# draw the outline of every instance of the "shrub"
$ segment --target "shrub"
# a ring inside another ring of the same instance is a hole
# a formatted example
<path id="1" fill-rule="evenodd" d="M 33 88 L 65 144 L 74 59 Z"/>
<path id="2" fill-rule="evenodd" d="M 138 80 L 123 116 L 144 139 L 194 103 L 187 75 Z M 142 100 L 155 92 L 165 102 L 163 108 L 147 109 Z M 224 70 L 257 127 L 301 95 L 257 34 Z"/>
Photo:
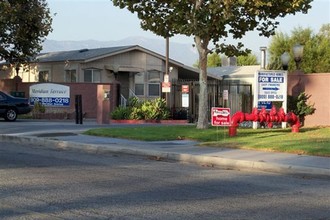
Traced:
<path id="1" fill-rule="evenodd" d="M 144 119 L 144 115 L 142 110 L 141 107 L 133 107 L 132 106 L 130 115 L 129 119 L 136 120 L 140 120 Z"/>
<path id="2" fill-rule="evenodd" d="M 168 119 L 170 114 L 169 110 L 166 106 L 166 102 L 164 99 L 158 98 L 154 100 L 149 100 L 142 102 L 141 102 L 136 98 L 130 98 L 127 107 L 117 107 L 111 114 L 111 118 L 117 120 L 123 119 L 144 120 L 159 120 Z"/>
<path id="3" fill-rule="evenodd" d="M 298 97 L 288 96 L 288 110 L 291 111 L 299 117 L 300 122 L 304 123 L 305 116 L 314 114 L 314 113 L 316 109 L 313 104 L 308 103 L 308 99 L 312 96 L 310 95 L 305 94 L 305 92 L 303 92 L 299 94 Z"/>
<path id="4" fill-rule="evenodd" d="M 156 116 L 157 115 L 156 119 L 162 120 L 164 119 L 168 119 L 170 115 L 170 111 L 169 110 L 166 106 L 166 101 L 164 99 L 158 98 L 153 101 L 154 111 L 155 111 L 157 112 Z"/>
<path id="5" fill-rule="evenodd" d="M 128 107 L 141 107 L 141 103 L 137 97 L 130 97 L 128 100 Z"/>
<path id="6" fill-rule="evenodd" d="M 119 106 L 120 107 L 116 107 L 111 113 L 111 118 L 115 120 L 131 119 L 129 118 L 131 113 L 131 108 Z"/>

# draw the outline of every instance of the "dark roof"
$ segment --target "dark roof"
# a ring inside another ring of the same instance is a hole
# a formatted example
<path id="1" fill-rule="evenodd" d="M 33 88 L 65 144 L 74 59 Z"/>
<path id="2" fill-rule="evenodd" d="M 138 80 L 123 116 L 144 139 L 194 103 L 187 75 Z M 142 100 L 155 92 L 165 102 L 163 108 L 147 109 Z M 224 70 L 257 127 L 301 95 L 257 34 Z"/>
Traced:
<path id="1" fill-rule="evenodd" d="M 111 54 L 125 50 L 136 47 L 137 46 L 119 46 L 117 47 L 102 48 L 92 49 L 85 49 L 77 50 L 65 51 L 51 52 L 39 54 L 35 59 L 39 62 L 52 62 L 73 61 L 83 61 L 107 55 L 111 55 Z"/>
<path id="2" fill-rule="evenodd" d="M 122 46 L 103 48 L 90 49 L 86 49 L 66 51 L 51 52 L 39 54 L 36 58 L 35 62 L 40 62 L 44 63 L 49 62 L 60 62 L 73 61 L 88 62 L 92 60 L 98 59 L 109 56 L 115 55 L 117 54 L 134 50 L 139 50 L 151 54 L 164 60 L 167 59 L 161 55 L 150 50 L 144 48 L 137 45 L 131 45 L 129 46 Z M 170 63 L 175 64 L 180 69 L 179 74 L 181 78 L 198 78 L 199 70 L 194 68 L 186 66 L 179 62 L 170 59 Z"/>

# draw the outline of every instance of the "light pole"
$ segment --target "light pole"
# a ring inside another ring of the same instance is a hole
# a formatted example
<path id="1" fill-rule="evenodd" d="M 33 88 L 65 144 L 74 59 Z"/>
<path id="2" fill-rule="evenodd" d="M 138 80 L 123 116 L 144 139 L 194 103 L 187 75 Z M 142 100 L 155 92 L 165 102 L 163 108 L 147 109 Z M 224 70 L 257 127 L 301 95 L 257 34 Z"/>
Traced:
<path id="1" fill-rule="evenodd" d="M 19 63 L 17 62 L 15 66 L 16 74 L 15 78 L 14 76 L 15 86 L 15 92 L 16 92 L 15 96 L 17 96 L 18 92 L 17 94 L 18 90 L 18 86 L 19 82 L 23 81 L 21 79 L 21 77 L 19 77 L 19 73 L 20 67 Z"/>
<path id="2" fill-rule="evenodd" d="M 286 77 L 287 79 L 287 74 L 289 62 L 290 60 L 290 56 L 288 52 L 284 52 L 281 56 L 280 58 L 282 63 L 282 67 L 285 72 Z M 285 113 L 287 113 L 287 97 L 284 97 L 284 100 L 282 104 L 282 108 L 284 109 Z M 287 122 L 282 122 L 282 127 L 283 129 L 287 127 Z M 285 96 L 287 96 L 287 90 L 285 93 Z M 287 89 L 287 84 L 286 86 L 286 91 Z"/>
<path id="3" fill-rule="evenodd" d="M 299 44 L 296 44 L 293 48 L 293 52 L 295 63 L 296 61 L 296 66 L 297 70 L 300 70 L 300 64 L 302 60 L 303 52 L 303 46 Z"/>

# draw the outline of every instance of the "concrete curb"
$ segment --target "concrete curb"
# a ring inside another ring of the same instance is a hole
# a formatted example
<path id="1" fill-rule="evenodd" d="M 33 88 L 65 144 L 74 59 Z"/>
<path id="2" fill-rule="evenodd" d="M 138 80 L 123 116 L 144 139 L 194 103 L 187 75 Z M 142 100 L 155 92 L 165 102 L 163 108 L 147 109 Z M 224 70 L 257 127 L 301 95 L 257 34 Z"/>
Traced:
<path id="1" fill-rule="evenodd" d="M 291 175 L 295 175 L 330 179 L 330 170 L 322 168 L 278 164 L 272 163 L 232 159 L 213 156 L 196 155 L 181 153 L 165 152 L 154 150 L 137 149 L 126 145 L 121 145 L 109 144 L 108 146 L 92 144 L 88 144 L 66 141 L 56 140 L 43 138 L 22 136 L 0 135 L 0 139 L 1 141 L 27 145 L 32 144 L 54 149 L 71 150 L 92 153 L 114 153 L 144 156 L 151 156 L 160 159 L 179 161 L 220 167 L 225 169 L 248 170 L 257 170 L 261 171 Z"/>

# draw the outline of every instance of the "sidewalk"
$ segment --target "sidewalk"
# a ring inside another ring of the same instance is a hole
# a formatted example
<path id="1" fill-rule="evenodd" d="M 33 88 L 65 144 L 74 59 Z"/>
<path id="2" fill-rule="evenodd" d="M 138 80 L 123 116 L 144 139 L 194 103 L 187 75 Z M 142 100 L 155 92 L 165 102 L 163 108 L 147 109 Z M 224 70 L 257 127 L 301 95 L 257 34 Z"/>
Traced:
<path id="1" fill-rule="evenodd" d="M 37 134 L 29 133 L 17 135 L 0 135 L 0 140 L 5 141 L 23 144 L 36 144 L 50 148 L 70 149 L 92 153 L 120 153 L 154 157 L 160 160 L 171 160 L 194 163 L 219 167 L 226 169 L 255 170 L 277 173 L 330 179 L 330 157 L 325 157 L 309 156 L 284 153 L 279 153 L 259 151 L 234 149 L 226 149 L 198 146 L 198 142 L 184 140 L 174 141 L 162 141 L 152 142 L 136 141 L 121 139 L 89 136 L 74 132 L 57 132 L 53 131 L 50 133 L 41 133 Z"/>

